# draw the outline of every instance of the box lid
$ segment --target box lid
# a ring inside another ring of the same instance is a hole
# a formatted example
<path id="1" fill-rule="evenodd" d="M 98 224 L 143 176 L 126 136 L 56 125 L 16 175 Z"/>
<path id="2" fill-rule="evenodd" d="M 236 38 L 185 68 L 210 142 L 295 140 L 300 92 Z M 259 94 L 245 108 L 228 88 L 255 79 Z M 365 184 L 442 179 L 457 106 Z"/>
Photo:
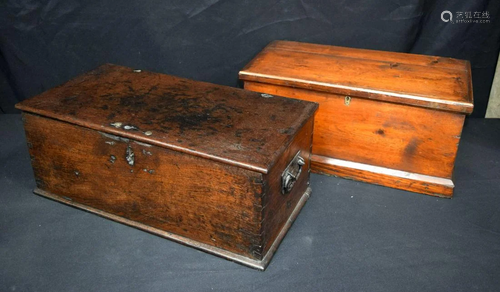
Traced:
<path id="1" fill-rule="evenodd" d="M 316 103 L 265 95 L 240 89 L 189 80 L 168 75 L 135 70 L 125 67 L 108 64 L 16 105 L 21 110 L 85 127 L 91 129 L 198 156 L 256 171 L 266 173 L 283 152 L 301 127 L 314 113 L 318 107 Z"/>
<path id="2" fill-rule="evenodd" d="M 467 61 L 441 57 L 389 52 L 303 43 L 287 41 L 276 41 L 271 43 L 260 53 L 239 73 L 240 79 L 244 80 L 313 90 L 344 95 L 348 95 L 377 100 L 469 114 L 473 109 L 473 99 L 470 63 Z"/>

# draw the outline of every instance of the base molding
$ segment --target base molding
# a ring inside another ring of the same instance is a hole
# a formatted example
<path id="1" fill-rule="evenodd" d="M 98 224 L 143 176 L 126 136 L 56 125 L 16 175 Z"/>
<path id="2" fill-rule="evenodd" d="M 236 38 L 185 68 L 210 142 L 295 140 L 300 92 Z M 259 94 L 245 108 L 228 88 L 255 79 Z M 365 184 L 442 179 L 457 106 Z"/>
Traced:
<path id="1" fill-rule="evenodd" d="M 343 160 L 317 155 L 311 155 L 311 171 L 316 173 L 335 176 L 384 186 L 424 194 L 438 197 L 451 198 L 453 194 L 454 185 L 451 179 L 425 175 L 366 164 Z"/>
<path id="2" fill-rule="evenodd" d="M 198 242 L 189 238 L 185 237 L 146 225 L 142 223 L 124 218 L 95 208 L 75 202 L 68 198 L 56 195 L 38 188 L 35 188 L 33 192 L 38 195 L 87 211 L 108 219 L 131 226 L 136 228 L 171 240 L 203 251 L 226 259 L 246 266 L 260 270 L 265 270 L 274 254 L 304 205 L 310 196 L 312 189 L 308 187 L 302 196 L 278 235 L 268 251 L 261 260 L 257 260 L 250 258 L 210 245 Z"/>

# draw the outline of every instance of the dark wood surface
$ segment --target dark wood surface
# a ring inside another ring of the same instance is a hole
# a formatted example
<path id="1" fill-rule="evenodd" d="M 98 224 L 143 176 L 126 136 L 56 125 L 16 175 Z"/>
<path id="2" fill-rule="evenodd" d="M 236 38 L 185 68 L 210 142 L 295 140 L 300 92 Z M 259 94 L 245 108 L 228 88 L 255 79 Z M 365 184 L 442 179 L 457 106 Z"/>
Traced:
<path id="1" fill-rule="evenodd" d="M 263 186 L 262 174 L 257 172 L 216 162 L 171 150 L 130 140 L 114 139 L 93 130 L 30 114 L 24 114 L 25 128 L 33 168 L 38 188 L 67 200 L 70 203 L 76 203 L 87 206 L 156 228 L 189 238 L 196 241 L 254 258 L 253 251 L 261 246 L 260 229 Z M 134 165 L 129 165 L 125 157 L 127 149 L 134 152 Z"/>
<path id="2" fill-rule="evenodd" d="M 309 187 L 310 160 L 313 135 L 313 130 L 314 120 L 312 117 L 297 134 L 290 146 L 267 175 L 264 175 L 264 180 L 268 182 L 265 186 L 265 194 L 269 194 L 262 197 L 263 207 L 261 232 L 264 238 L 264 245 L 261 252 L 265 254 L 269 249 L 274 240 L 278 235 L 295 208 L 303 196 L 303 190 Z M 304 158 L 305 164 L 302 168 L 302 172 L 297 179 L 291 193 L 282 195 L 271 195 L 280 193 L 281 189 L 281 176 L 284 170 L 290 162 L 291 158 L 295 156 L 300 150 L 300 156 Z"/>
<path id="3" fill-rule="evenodd" d="M 23 116 L 30 155 L 37 185 L 35 193 L 247 265 L 264 270 L 278 246 L 310 194 L 309 175 L 314 113 L 318 106 L 314 103 L 277 97 L 187 80 L 160 74 L 135 72 L 130 68 L 106 65 L 63 85 L 22 103 L 18 107 L 26 111 Z M 307 162 L 290 193 L 282 193 L 282 173 L 298 152 Z M 112 117 L 101 112 L 110 110 Z M 143 93 L 151 83 L 156 84 Z M 71 99 L 64 97 L 73 92 Z M 180 147 L 186 142 L 189 148 Z M 177 141 L 171 145 L 165 141 Z M 267 118 L 269 123 L 261 124 Z"/>
<path id="4" fill-rule="evenodd" d="M 465 125 L 455 167 L 456 188 L 453 199 L 447 200 L 345 179 L 311 174 L 312 195 L 284 239 L 267 270 L 260 272 L 150 234 L 32 194 L 35 183 L 20 115 L 0 115 L 0 291 L 215 291 L 396 291 L 444 291 L 448 292 L 495 291 L 500 287 L 500 188 L 500 120 L 467 119 Z"/>
<path id="5" fill-rule="evenodd" d="M 272 166 L 291 139 L 293 135 L 316 109 L 317 104 L 282 98 L 263 98 L 259 94 L 234 88 L 189 80 L 168 75 L 143 71 L 137 72 L 130 68 L 108 64 L 28 100 L 16 105 L 19 109 L 68 122 L 92 129 L 122 136 L 159 146 L 236 165 L 265 173 Z"/>
<path id="6" fill-rule="evenodd" d="M 300 131 L 295 134 L 291 143 L 267 175 L 261 173 L 140 142 L 104 133 L 32 114 L 25 113 L 23 117 L 30 156 L 37 187 L 35 193 L 97 214 L 102 216 L 259 269 L 265 269 L 291 224 L 310 195 L 309 185 L 310 151 L 312 143 L 313 121 L 312 115 Z M 286 167 L 298 152 L 306 161 L 303 170 L 290 193 L 281 194 L 281 175 Z M 130 164 L 126 157 L 128 153 L 134 153 L 134 163 Z"/>
<path id="7" fill-rule="evenodd" d="M 473 108 L 473 101 L 470 65 L 468 61 L 439 57 L 349 48 L 284 41 L 275 41 L 270 44 L 239 72 L 240 79 L 250 81 L 310 89 L 337 94 L 347 95 L 443 110 L 466 113 L 471 113 Z"/>

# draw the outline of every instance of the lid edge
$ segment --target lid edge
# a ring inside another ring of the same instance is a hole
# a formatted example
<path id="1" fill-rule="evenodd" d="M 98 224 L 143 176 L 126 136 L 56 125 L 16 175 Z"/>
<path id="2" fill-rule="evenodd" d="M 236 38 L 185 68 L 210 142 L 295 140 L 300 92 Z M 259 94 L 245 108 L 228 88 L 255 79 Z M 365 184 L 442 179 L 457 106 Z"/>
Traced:
<path id="1" fill-rule="evenodd" d="M 245 163 L 222 157 L 201 152 L 191 149 L 168 143 L 161 142 L 157 140 L 144 136 L 144 137 L 135 132 L 125 132 L 110 126 L 99 126 L 95 124 L 77 119 L 73 119 L 47 111 L 35 109 L 30 107 L 21 105 L 22 102 L 15 105 L 19 109 L 26 113 L 33 114 L 67 123 L 83 127 L 89 129 L 114 135 L 157 146 L 163 148 L 207 159 L 229 165 L 239 167 L 264 174 L 268 174 L 269 170 L 266 165 L 262 165 Z"/>
<path id="2" fill-rule="evenodd" d="M 444 100 L 431 97 L 412 94 L 404 94 L 388 91 L 376 90 L 358 87 L 353 87 L 337 84 L 332 84 L 314 81 L 299 79 L 282 77 L 264 74 L 250 72 L 247 70 L 240 70 L 239 75 L 240 79 L 244 81 L 251 81 L 255 82 L 266 83 L 288 87 L 306 89 L 335 94 L 339 94 L 352 95 L 358 97 L 389 102 L 416 106 L 425 108 L 469 114 L 473 111 L 473 102 L 470 94 L 467 95 L 467 102 L 452 101 Z"/>

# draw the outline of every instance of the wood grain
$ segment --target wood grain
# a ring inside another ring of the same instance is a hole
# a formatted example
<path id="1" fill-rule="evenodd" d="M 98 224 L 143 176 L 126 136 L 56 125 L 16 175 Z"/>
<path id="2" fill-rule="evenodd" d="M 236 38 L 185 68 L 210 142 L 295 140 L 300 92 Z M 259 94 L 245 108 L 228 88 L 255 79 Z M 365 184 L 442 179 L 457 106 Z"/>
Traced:
<path id="1" fill-rule="evenodd" d="M 239 74 L 244 83 L 244 88 L 253 91 L 316 102 L 321 104 L 315 118 L 311 170 L 318 172 L 438 196 L 450 197 L 453 192 L 452 174 L 465 116 L 473 110 L 473 101 L 470 62 L 448 58 L 318 45 L 284 41 L 275 41 L 270 44 L 251 61 Z"/>
<path id="2" fill-rule="evenodd" d="M 445 58 L 369 50 L 365 50 L 282 41 L 277 41 L 272 43 L 254 58 L 239 74 L 241 80 L 308 89 L 337 94 L 348 95 L 377 100 L 417 106 L 454 112 L 471 113 L 473 108 L 473 102 L 470 66 L 468 61 Z"/>
<path id="3" fill-rule="evenodd" d="M 287 41 L 281 41 L 277 40 L 270 43 L 266 48 L 266 50 L 284 50 L 304 52 L 308 53 L 344 57 L 365 60 L 374 60 L 383 62 L 400 63 L 429 67 L 451 69 L 463 70 L 468 62 L 465 60 L 436 56 L 394 52 L 345 47 L 324 45 Z"/>
<path id="4" fill-rule="evenodd" d="M 451 178 L 465 115 L 391 103 L 386 103 L 360 98 L 352 97 L 349 106 L 345 105 L 345 96 L 294 88 L 250 82 L 245 82 L 246 89 L 289 97 L 318 102 L 320 106 L 315 118 L 315 134 L 313 142 L 313 154 L 340 159 L 433 176 Z"/>
<path id="5" fill-rule="evenodd" d="M 451 198 L 453 194 L 454 185 L 451 179 L 428 176 L 370 165 L 315 155 L 312 155 L 312 168 L 314 172 L 326 175 L 330 175 L 384 186 L 388 186 L 393 188 L 446 198 Z"/>
<path id="6" fill-rule="evenodd" d="M 108 64 L 80 76 L 66 83 L 16 105 L 21 110 L 76 124 L 88 128 L 133 139 L 154 145 L 265 173 L 276 162 L 280 154 L 279 149 L 290 142 L 291 136 L 317 109 L 317 104 L 277 97 L 273 98 L 263 98 L 260 94 L 239 89 L 185 79 L 173 76 L 143 71 L 136 72 L 130 68 Z"/>
<path id="7" fill-rule="evenodd" d="M 293 141 L 276 164 L 270 171 L 269 174 L 264 175 L 264 179 L 267 183 L 264 186 L 264 195 L 262 199 L 263 208 L 261 233 L 265 240 L 262 249 L 263 254 L 267 253 L 274 238 L 276 238 L 282 228 L 286 223 L 292 212 L 302 196 L 303 190 L 308 188 L 309 184 L 309 180 L 310 160 L 313 136 L 313 131 L 314 119 L 312 116 L 296 135 Z M 304 158 L 305 164 L 301 173 L 291 192 L 287 194 L 281 194 L 281 174 L 288 164 L 300 150 L 300 156 Z"/>
<path id="8" fill-rule="evenodd" d="M 314 103 L 255 93 L 153 73 L 137 72 L 129 68 L 112 65 L 106 65 L 18 105 L 24 112 L 25 129 L 37 186 L 35 193 L 91 212 L 99 215 L 194 247 L 258 269 L 265 269 L 283 238 L 311 193 L 309 186 L 310 155 L 314 116 L 318 106 Z M 307 160 L 302 173 L 290 194 L 281 194 L 281 175 L 298 151 Z"/>
<path id="9" fill-rule="evenodd" d="M 184 154 L 152 145 L 148 146 L 133 140 L 114 139 L 95 131 L 46 118 L 25 113 L 25 129 L 38 188 L 80 204 L 88 206 L 207 244 L 254 258 L 252 250 L 260 245 L 261 197 L 263 186 L 262 174 L 252 171 Z M 128 146 L 134 153 L 134 165 L 130 165 L 125 158 Z"/>

